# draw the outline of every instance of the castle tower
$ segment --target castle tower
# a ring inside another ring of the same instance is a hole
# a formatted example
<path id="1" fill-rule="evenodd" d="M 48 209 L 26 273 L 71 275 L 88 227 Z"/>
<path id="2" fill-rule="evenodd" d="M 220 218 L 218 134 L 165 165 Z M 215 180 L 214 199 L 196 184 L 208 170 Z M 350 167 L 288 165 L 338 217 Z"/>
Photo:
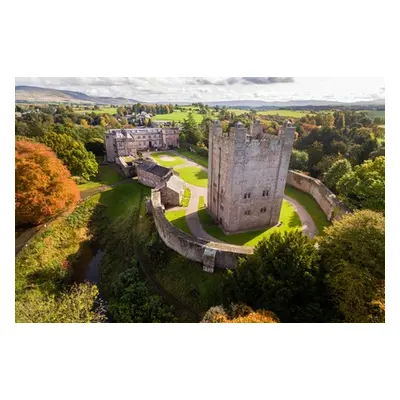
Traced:
<path id="1" fill-rule="evenodd" d="M 258 121 L 248 129 L 243 126 L 240 122 L 228 132 L 223 132 L 220 121 L 214 121 L 210 131 L 209 140 L 208 191 L 207 208 L 217 222 L 225 232 L 231 234 L 250 230 L 265 229 L 275 225 L 279 222 L 279 218 L 293 143 L 295 128 L 290 122 L 286 122 L 283 129 L 276 135 L 263 133 L 263 126 Z"/>

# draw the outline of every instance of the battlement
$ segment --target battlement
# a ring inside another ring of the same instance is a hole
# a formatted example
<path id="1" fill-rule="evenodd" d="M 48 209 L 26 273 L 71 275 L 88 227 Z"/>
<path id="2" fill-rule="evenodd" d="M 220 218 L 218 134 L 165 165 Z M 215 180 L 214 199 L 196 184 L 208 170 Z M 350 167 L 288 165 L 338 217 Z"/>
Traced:
<path id="1" fill-rule="evenodd" d="M 254 124 L 251 124 L 249 128 L 245 127 L 241 122 L 237 122 L 235 126 L 230 128 L 229 132 L 223 132 L 222 125 L 219 120 L 214 120 L 211 129 L 211 135 L 220 137 L 235 141 L 243 141 L 248 143 L 275 142 L 281 142 L 281 138 L 286 136 L 291 137 L 294 133 L 295 128 L 290 121 L 286 121 L 282 128 L 278 132 L 276 135 L 264 131 L 264 126 L 262 125 L 260 120 L 256 120 Z"/>

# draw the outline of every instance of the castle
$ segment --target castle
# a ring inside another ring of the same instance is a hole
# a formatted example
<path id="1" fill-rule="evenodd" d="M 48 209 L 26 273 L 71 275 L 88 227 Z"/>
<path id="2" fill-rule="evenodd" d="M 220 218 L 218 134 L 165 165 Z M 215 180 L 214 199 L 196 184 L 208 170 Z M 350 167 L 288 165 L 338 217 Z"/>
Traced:
<path id="1" fill-rule="evenodd" d="M 110 129 L 105 135 L 105 144 L 108 162 L 114 162 L 117 157 L 136 155 L 138 150 L 139 151 L 161 149 L 167 149 L 171 147 L 179 147 L 179 128 L 136 128 L 132 129 Z"/>
<path id="2" fill-rule="evenodd" d="M 294 139 L 295 127 L 288 121 L 276 136 L 264 132 L 260 120 L 246 129 L 239 121 L 229 132 L 223 132 L 221 122 L 215 120 L 210 130 L 209 142 L 208 177 L 208 197 L 207 206 L 209 211 L 222 229 L 229 234 L 267 228 L 278 224 L 289 164 Z"/>

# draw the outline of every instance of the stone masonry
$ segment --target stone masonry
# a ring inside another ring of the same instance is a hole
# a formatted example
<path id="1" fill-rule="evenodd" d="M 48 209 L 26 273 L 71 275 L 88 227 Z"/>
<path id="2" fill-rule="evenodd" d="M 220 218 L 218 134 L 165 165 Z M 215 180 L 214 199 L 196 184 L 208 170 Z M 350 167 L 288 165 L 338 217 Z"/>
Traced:
<path id="1" fill-rule="evenodd" d="M 279 222 L 279 218 L 294 138 L 295 127 L 288 121 L 276 136 L 263 132 L 263 126 L 258 121 L 248 129 L 243 126 L 240 122 L 228 132 L 223 132 L 221 123 L 215 120 L 210 130 L 209 142 L 208 197 L 207 207 L 216 221 L 225 232 L 229 234 L 258 229 L 264 229 L 275 225 Z"/>

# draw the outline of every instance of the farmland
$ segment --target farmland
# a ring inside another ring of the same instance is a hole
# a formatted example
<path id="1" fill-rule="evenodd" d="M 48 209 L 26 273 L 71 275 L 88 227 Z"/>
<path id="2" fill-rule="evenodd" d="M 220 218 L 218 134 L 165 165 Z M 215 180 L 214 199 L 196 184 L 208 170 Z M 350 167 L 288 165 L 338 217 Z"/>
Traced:
<path id="1" fill-rule="evenodd" d="M 113 107 L 104 107 L 97 110 L 92 110 L 78 109 L 74 109 L 74 112 L 81 113 L 85 113 L 89 114 L 93 113 L 98 114 L 104 114 L 102 113 L 110 114 L 112 115 L 117 113 L 117 108 Z"/>

